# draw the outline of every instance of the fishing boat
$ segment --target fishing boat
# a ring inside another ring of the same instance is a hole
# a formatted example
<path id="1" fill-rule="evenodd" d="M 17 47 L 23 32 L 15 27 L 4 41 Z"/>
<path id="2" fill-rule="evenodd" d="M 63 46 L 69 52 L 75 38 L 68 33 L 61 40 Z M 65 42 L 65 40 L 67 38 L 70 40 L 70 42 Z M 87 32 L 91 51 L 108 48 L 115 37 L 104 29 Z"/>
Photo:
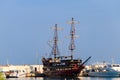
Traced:
<path id="1" fill-rule="evenodd" d="M 53 43 L 52 50 L 51 52 L 52 56 L 47 58 L 43 57 L 42 59 L 43 67 L 43 73 L 46 75 L 44 76 L 51 77 L 78 77 L 82 69 L 83 70 L 85 66 L 85 63 L 92 57 L 88 57 L 84 62 L 80 59 L 75 59 L 73 55 L 74 54 L 75 46 L 75 42 L 74 44 L 75 38 L 74 40 L 75 36 L 75 26 L 73 26 L 77 23 L 74 19 L 73 17 L 72 20 L 68 23 L 71 24 L 70 37 L 70 46 L 69 44 L 70 55 L 68 56 L 61 56 L 58 48 L 58 29 L 57 24 L 55 24 L 54 31 Z"/>

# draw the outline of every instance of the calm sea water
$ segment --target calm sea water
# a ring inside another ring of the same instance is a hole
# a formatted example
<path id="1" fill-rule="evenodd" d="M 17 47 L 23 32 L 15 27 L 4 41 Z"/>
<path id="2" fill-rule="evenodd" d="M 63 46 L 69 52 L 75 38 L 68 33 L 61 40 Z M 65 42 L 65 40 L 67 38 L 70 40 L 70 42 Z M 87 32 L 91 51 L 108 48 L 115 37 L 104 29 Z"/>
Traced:
<path id="1" fill-rule="evenodd" d="M 47 78 L 39 77 L 35 78 L 33 77 L 31 78 L 8 78 L 5 80 L 120 80 L 120 77 L 113 77 L 115 78 L 111 77 L 86 77 L 72 78 Z"/>

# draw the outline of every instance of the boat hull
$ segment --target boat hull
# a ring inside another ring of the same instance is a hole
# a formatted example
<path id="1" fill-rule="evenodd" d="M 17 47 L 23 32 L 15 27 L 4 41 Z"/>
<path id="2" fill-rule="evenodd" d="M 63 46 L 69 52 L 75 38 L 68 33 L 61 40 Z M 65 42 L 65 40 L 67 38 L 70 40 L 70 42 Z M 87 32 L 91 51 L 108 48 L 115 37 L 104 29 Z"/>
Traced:
<path id="1" fill-rule="evenodd" d="M 45 76 L 48 77 L 78 77 L 81 71 L 81 69 L 77 70 L 79 69 L 75 70 L 67 70 L 55 71 L 48 71 L 44 72 Z"/>
<path id="2" fill-rule="evenodd" d="M 104 72 L 90 72 L 89 71 L 88 76 L 95 77 L 119 77 L 120 76 L 120 72 L 114 71 L 106 72 L 108 71 Z"/>

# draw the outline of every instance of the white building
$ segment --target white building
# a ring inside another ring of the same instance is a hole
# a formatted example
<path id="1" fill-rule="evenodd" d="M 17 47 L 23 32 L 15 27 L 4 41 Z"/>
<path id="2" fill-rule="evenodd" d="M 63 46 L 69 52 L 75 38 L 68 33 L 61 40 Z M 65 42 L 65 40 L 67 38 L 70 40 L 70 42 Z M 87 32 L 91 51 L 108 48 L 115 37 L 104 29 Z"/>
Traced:
<path id="1" fill-rule="evenodd" d="M 43 72 L 42 67 L 43 69 L 43 65 L 8 65 L 4 66 L 0 66 L 0 72 L 14 71 L 16 70 L 20 71 L 18 70 L 23 70 L 27 73 L 33 72 L 37 71 L 42 73 Z"/>

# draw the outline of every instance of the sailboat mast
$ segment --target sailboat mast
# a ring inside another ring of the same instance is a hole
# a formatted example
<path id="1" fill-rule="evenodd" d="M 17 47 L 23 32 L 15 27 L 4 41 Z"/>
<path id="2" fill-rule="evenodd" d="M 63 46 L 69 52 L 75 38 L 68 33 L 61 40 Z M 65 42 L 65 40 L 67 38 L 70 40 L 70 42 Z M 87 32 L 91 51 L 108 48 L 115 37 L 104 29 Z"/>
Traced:
<path id="1" fill-rule="evenodd" d="M 59 54 L 58 43 L 58 31 L 57 24 L 55 24 L 54 31 L 54 35 L 53 42 L 54 40 L 53 44 L 52 53 L 54 56 L 55 59 L 56 57 L 56 55 Z"/>
<path id="2" fill-rule="evenodd" d="M 74 24 L 75 24 L 74 18 L 73 17 L 71 22 L 70 20 L 71 28 L 70 33 L 70 37 L 71 39 L 70 40 L 69 49 L 71 53 L 71 59 L 73 59 L 73 55 L 75 48 L 75 41 L 74 43 L 75 37 L 75 28 Z"/>

